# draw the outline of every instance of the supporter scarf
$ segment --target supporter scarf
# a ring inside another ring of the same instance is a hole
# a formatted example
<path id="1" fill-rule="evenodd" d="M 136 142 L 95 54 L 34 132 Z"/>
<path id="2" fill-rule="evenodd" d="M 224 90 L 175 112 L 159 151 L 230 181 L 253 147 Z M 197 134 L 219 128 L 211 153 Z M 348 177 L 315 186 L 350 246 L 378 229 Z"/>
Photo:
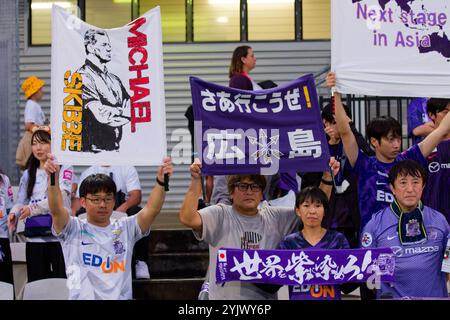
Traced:
<path id="1" fill-rule="evenodd" d="M 412 212 L 403 212 L 400 207 L 396 199 L 390 206 L 392 210 L 398 219 L 398 229 L 399 239 L 402 244 L 409 244 L 418 243 L 423 241 L 427 239 L 427 235 L 424 224 L 423 211 L 423 206 L 422 201 Z"/>

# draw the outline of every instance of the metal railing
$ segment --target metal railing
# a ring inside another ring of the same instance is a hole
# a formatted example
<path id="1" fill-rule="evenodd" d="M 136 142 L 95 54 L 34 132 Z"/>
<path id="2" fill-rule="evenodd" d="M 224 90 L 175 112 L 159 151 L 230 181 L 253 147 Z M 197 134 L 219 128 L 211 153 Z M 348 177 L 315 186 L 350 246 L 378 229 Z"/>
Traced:
<path id="1" fill-rule="evenodd" d="M 403 149 L 407 149 L 411 146 L 412 142 L 408 136 L 407 127 L 407 108 L 412 98 L 406 97 L 385 97 L 367 96 L 347 95 L 343 97 L 343 101 L 348 107 L 349 105 L 352 115 L 352 119 L 359 132 L 365 136 L 365 130 L 368 123 L 374 118 L 382 116 L 390 116 L 396 119 L 400 122 L 402 129 L 402 141 Z M 320 95 L 319 100 L 320 106 L 322 107 L 331 102 L 331 97 Z"/>

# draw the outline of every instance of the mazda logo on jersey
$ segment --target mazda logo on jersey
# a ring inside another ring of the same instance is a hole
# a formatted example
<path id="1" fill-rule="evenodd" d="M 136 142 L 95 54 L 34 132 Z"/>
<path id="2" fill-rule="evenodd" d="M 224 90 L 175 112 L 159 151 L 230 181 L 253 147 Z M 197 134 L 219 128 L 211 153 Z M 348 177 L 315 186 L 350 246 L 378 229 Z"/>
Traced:
<path id="1" fill-rule="evenodd" d="M 439 171 L 440 169 L 440 164 L 437 162 L 433 162 L 429 164 L 428 168 L 431 173 L 434 173 Z"/>
<path id="2" fill-rule="evenodd" d="M 105 273 L 118 273 L 119 271 L 124 272 L 125 272 L 125 265 L 124 260 L 119 261 L 121 262 L 113 261 L 112 261 L 110 256 L 108 256 L 105 261 L 101 256 L 100 256 L 93 254 L 88 253 L 84 253 L 82 254 L 83 258 L 83 261 L 84 265 L 88 266 L 97 267 L 101 268 L 102 272 Z"/>

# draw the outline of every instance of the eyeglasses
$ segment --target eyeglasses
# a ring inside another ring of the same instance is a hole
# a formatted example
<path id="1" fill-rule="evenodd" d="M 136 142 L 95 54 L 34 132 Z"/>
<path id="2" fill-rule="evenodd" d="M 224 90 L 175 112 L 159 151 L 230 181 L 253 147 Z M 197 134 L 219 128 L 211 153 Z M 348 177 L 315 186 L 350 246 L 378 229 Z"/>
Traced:
<path id="1" fill-rule="evenodd" d="M 234 186 L 238 188 L 238 190 L 243 192 L 247 191 L 250 186 L 251 191 L 254 192 L 258 192 L 262 190 L 262 186 L 256 183 L 248 184 L 250 183 L 241 183 L 239 182 L 234 184 Z"/>
<path id="2" fill-rule="evenodd" d="M 114 197 L 98 198 L 92 198 L 86 197 L 86 199 L 90 200 L 93 204 L 98 205 L 103 201 L 106 203 L 104 204 L 110 204 L 115 202 L 115 198 Z"/>

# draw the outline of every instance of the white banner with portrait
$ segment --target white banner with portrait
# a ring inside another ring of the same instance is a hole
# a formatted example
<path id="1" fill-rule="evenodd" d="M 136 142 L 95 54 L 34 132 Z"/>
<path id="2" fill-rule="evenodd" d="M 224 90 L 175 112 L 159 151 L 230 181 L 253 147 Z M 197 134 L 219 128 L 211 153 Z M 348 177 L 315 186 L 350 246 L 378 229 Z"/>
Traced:
<path id="1" fill-rule="evenodd" d="M 442 97 L 450 99 L 450 2 L 446 0 L 332 0 L 332 70 L 337 73 L 337 90 L 342 93 L 360 94 L 376 96 Z"/>
<path id="2" fill-rule="evenodd" d="M 166 153 L 166 129 L 160 8 L 156 7 L 123 27 L 111 29 L 101 29 L 86 23 L 76 17 L 69 14 L 63 9 L 54 5 L 52 9 L 51 87 L 51 107 L 52 151 L 56 156 L 58 163 L 81 165 L 159 165 Z"/>

